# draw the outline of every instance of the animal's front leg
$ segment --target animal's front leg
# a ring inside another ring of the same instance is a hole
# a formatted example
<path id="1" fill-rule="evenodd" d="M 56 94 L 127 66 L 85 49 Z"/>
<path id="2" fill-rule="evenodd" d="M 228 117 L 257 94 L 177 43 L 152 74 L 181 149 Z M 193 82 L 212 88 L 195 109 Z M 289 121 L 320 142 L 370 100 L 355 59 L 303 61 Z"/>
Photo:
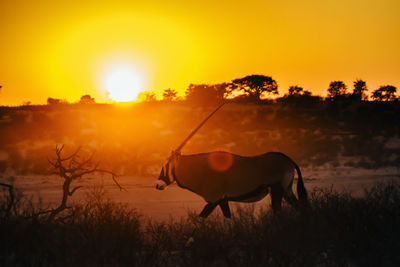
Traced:
<path id="1" fill-rule="evenodd" d="M 212 202 L 214 203 L 209 203 L 206 205 L 205 206 L 199 216 L 205 218 L 207 218 L 211 212 L 215 209 L 218 204 L 218 202 Z"/>
<path id="2" fill-rule="evenodd" d="M 210 202 L 207 204 L 205 206 L 202 211 L 199 215 L 200 217 L 207 218 L 216 207 L 218 205 L 222 202 L 220 201 L 216 201 L 218 202 Z M 190 247 L 194 241 L 194 235 L 197 230 L 197 226 L 195 224 L 195 227 L 192 233 L 192 234 L 187 241 L 185 246 L 188 247 Z M 229 210 L 229 207 L 228 208 Z"/>
<path id="3" fill-rule="evenodd" d="M 220 202 L 219 205 L 222 211 L 224 216 L 227 218 L 231 218 L 231 214 L 228 202 L 227 200 L 224 200 Z"/>

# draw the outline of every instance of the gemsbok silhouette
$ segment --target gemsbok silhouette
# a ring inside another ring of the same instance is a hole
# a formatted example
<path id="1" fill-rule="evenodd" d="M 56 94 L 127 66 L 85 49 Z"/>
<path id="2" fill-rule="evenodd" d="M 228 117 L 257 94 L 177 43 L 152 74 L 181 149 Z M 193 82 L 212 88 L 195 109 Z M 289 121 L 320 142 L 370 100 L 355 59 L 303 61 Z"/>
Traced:
<path id="1" fill-rule="evenodd" d="M 205 218 L 219 205 L 225 217 L 230 218 L 231 214 L 229 206 L 229 201 L 240 202 L 253 202 L 261 200 L 270 192 L 273 211 L 278 212 L 281 208 L 282 197 L 292 205 L 297 206 L 299 201 L 307 201 L 307 194 L 299 167 L 293 160 L 284 154 L 279 152 L 270 152 L 256 156 L 248 157 L 236 155 L 228 152 L 222 151 L 189 155 L 181 155 L 180 151 L 191 137 L 195 134 L 206 121 L 226 103 L 224 102 L 213 111 L 182 143 L 177 149 L 173 151 L 162 169 L 156 185 L 157 189 L 162 190 L 171 183 L 176 182 L 181 187 L 189 190 L 203 197 L 207 203 L 200 214 L 200 216 Z M 297 186 L 298 201 L 292 190 L 295 169 L 298 177 Z"/>

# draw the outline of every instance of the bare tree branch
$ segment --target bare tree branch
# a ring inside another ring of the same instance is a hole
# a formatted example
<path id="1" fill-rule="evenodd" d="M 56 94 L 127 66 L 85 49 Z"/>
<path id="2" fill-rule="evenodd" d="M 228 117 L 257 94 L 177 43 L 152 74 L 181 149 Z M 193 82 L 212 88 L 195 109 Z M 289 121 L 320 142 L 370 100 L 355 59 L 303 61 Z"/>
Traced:
<path id="1" fill-rule="evenodd" d="M 107 173 L 111 175 L 113 180 L 115 184 L 119 187 L 120 191 L 125 190 L 123 191 L 128 191 L 120 185 L 117 181 L 116 179 L 118 176 L 118 175 L 112 172 L 107 170 L 98 169 L 95 171 L 103 173 Z"/>
<path id="2" fill-rule="evenodd" d="M 51 160 L 47 158 L 48 161 L 50 165 L 52 165 L 55 169 L 56 167 L 56 163 L 52 162 Z"/>
<path id="3" fill-rule="evenodd" d="M 73 188 L 71 192 L 69 192 L 69 196 L 72 196 L 76 190 L 77 190 L 83 187 L 84 186 L 78 186 L 74 188 Z"/>
<path id="4" fill-rule="evenodd" d="M 80 145 L 75 152 L 69 156 L 63 159 L 62 160 L 62 161 L 66 161 L 74 158 L 80 151 L 82 147 Z M 61 146 L 64 147 L 64 145 Z"/>
<path id="5" fill-rule="evenodd" d="M 62 197 L 61 202 L 58 207 L 48 212 L 51 213 L 50 214 L 47 220 L 50 221 L 54 220 L 57 215 L 69 207 L 67 205 L 68 198 L 72 196 L 76 191 L 84 186 L 77 186 L 70 190 L 71 185 L 74 181 L 79 179 L 88 174 L 97 172 L 102 173 L 106 173 L 111 175 L 114 182 L 120 190 L 126 190 L 118 183 L 116 179 L 119 176 L 113 172 L 107 170 L 99 169 L 99 163 L 94 164 L 92 161 L 95 153 L 93 152 L 88 158 L 80 160 L 79 153 L 81 150 L 81 146 L 74 152 L 69 156 L 65 158 L 62 158 L 61 153 L 64 148 L 64 144 L 60 147 L 56 146 L 56 159 L 52 161 L 48 159 L 48 161 L 56 170 L 55 174 L 57 174 L 64 179 L 63 188 L 63 193 Z"/>

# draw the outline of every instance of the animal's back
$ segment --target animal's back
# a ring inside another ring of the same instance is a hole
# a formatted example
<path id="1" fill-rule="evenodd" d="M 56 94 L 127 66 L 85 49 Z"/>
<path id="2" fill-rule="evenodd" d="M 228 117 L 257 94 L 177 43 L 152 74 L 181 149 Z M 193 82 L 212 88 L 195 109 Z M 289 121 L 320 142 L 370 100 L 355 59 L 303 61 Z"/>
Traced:
<path id="1" fill-rule="evenodd" d="M 281 182 L 285 175 L 293 177 L 294 166 L 290 159 L 278 152 L 271 152 L 260 155 L 249 157 L 241 156 L 225 152 L 213 152 L 193 155 L 182 155 L 176 169 L 176 174 L 177 182 L 183 187 L 187 188 L 204 197 L 206 201 L 211 202 L 216 201 L 223 197 L 236 197 L 247 194 L 262 185 L 271 185 Z M 232 164 L 227 170 L 221 171 L 215 170 L 210 163 L 209 157 L 211 153 L 228 153 L 224 156 L 232 156 Z"/>

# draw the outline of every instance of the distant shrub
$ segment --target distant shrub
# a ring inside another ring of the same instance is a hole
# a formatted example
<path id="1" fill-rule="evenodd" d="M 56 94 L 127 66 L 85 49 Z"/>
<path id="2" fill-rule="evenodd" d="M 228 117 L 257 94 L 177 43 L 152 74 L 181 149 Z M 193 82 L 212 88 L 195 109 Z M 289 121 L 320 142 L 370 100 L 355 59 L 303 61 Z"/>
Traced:
<path id="1" fill-rule="evenodd" d="M 386 86 L 381 86 L 376 90 L 373 92 L 372 96 L 373 100 L 380 101 L 392 101 L 396 100 L 396 95 L 397 89 L 395 86 L 389 85 L 384 85 Z"/>
<path id="2" fill-rule="evenodd" d="M 93 104 L 95 103 L 95 99 L 91 97 L 91 96 L 87 94 L 88 95 L 83 95 L 80 99 L 79 103 L 84 104 Z"/>
<path id="3" fill-rule="evenodd" d="M 65 104 L 69 103 L 64 99 L 60 99 L 48 97 L 47 100 L 47 104 L 50 105 Z"/>
<path id="4" fill-rule="evenodd" d="M 165 89 L 162 94 L 164 102 L 165 101 L 171 101 L 176 100 L 177 96 L 177 91 L 173 89 L 169 88 L 167 89 Z"/>
<path id="5" fill-rule="evenodd" d="M 214 105 L 223 101 L 226 90 L 227 84 L 218 84 L 214 85 L 204 84 L 190 84 L 185 92 L 186 100 L 191 104 L 206 106 L 207 105 Z"/>
<path id="6" fill-rule="evenodd" d="M 333 99 L 334 99 L 347 96 L 347 88 L 346 84 L 342 81 L 332 81 L 329 85 L 328 90 L 327 88 L 328 94 L 328 98 Z"/>

